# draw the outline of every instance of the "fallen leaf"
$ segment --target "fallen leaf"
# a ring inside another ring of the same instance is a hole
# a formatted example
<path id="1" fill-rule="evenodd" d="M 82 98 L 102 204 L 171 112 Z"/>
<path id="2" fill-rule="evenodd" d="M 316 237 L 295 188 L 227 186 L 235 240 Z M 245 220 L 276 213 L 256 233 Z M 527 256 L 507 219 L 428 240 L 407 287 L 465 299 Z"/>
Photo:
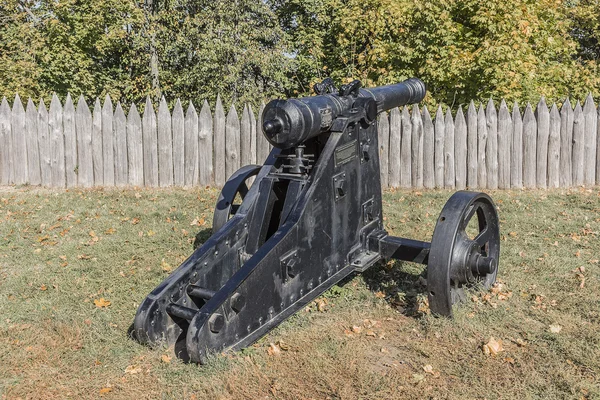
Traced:
<path id="1" fill-rule="evenodd" d="M 326 304 L 327 304 L 326 300 L 322 298 L 315 300 L 315 302 L 317 306 L 317 311 L 322 312 L 324 312 L 326 308 Z"/>
<path id="2" fill-rule="evenodd" d="M 83 254 L 82 255 L 78 255 L 77 258 L 83 260 L 89 260 L 91 257 L 89 255 Z"/>
<path id="3" fill-rule="evenodd" d="M 171 356 L 164 354 L 161 357 L 161 361 L 165 363 L 170 363 L 172 359 L 172 356 Z"/>
<path id="4" fill-rule="evenodd" d="M 42 291 L 46 291 L 47 290 L 47 286 L 44 284 L 42 284 L 39 289 Z"/>
<path id="5" fill-rule="evenodd" d="M 103 298 L 99 298 L 101 299 L 96 299 L 94 300 L 94 304 L 99 308 L 105 308 L 110 306 L 111 304 L 111 302 Z"/>
<path id="6" fill-rule="evenodd" d="M 362 331 L 362 327 L 358 326 L 356 326 L 356 325 L 352 327 L 352 331 L 353 333 L 357 333 L 357 334 L 361 332 Z"/>
<path id="7" fill-rule="evenodd" d="M 365 334 L 366 336 L 375 337 L 376 337 L 376 335 L 374 331 L 372 330 L 367 330 Z"/>
<path id="8" fill-rule="evenodd" d="M 432 365 L 425 365 L 423 368 L 423 370 L 427 373 L 433 374 L 433 369 Z"/>
<path id="9" fill-rule="evenodd" d="M 152 230 L 148 230 L 147 235 L 150 236 L 154 236 L 156 233 Z"/>
<path id="10" fill-rule="evenodd" d="M 137 366 L 131 365 L 130 365 L 125 369 L 125 373 L 130 374 L 136 374 L 142 371 L 142 368 Z"/>
<path id="11" fill-rule="evenodd" d="M 161 263 L 162 270 L 165 272 L 171 272 L 173 268 L 172 267 L 170 264 L 166 263 L 164 259 L 163 259 Z"/>
<path id="12" fill-rule="evenodd" d="M 111 227 L 112 228 L 107 229 L 105 232 L 105 234 L 110 235 L 114 234 L 116 231 L 116 229 Z"/>
<path id="13" fill-rule="evenodd" d="M 280 354 L 281 353 L 281 349 L 274 343 L 270 343 L 269 348 L 268 346 L 267 353 L 271 356 L 275 356 Z"/>
<path id="14" fill-rule="evenodd" d="M 500 340 L 495 340 L 492 336 L 488 342 L 488 343 L 484 344 L 482 349 L 483 349 L 484 354 L 494 356 L 503 351 L 502 345 L 502 341 Z"/>
<path id="15" fill-rule="evenodd" d="M 560 325 L 556 324 L 553 324 L 549 326 L 549 328 L 550 332 L 555 333 L 557 334 L 561 332 L 562 328 Z"/>
<path id="16" fill-rule="evenodd" d="M 101 394 L 99 395 L 104 395 L 110 393 L 112 390 L 112 388 L 106 387 L 101 389 L 100 389 L 99 393 Z"/>

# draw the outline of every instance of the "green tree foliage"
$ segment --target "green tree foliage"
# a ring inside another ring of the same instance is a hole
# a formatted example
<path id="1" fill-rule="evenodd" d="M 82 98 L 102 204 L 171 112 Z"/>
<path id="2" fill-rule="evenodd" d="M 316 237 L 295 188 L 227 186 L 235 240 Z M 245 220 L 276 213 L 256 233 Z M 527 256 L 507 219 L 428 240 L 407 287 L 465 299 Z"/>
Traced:
<path id="1" fill-rule="evenodd" d="M 503 97 L 508 100 L 533 101 L 544 95 L 552 99 L 561 99 L 568 95 L 582 97 L 587 91 L 600 89 L 597 62 L 581 58 L 581 46 L 575 34 L 574 10 L 579 10 L 581 4 L 568 4 L 551 0 L 522 1 L 512 0 L 440 0 L 417 2 L 402 0 L 335 0 L 321 1 L 283 0 L 273 2 L 284 28 L 294 40 L 298 64 L 295 76 L 304 84 L 329 73 L 340 81 L 358 77 L 368 85 L 392 83 L 412 76 L 422 77 L 429 86 L 429 103 L 445 102 L 449 104 Z M 588 0 L 588 13 L 577 13 L 587 21 L 590 32 L 597 34 L 597 21 L 589 16 L 598 14 L 598 1 Z M 597 50 L 597 41 L 588 46 Z"/>
<path id="2" fill-rule="evenodd" d="M 327 76 L 343 82 L 358 77 L 368 86 L 392 83 L 413 76 L 421 77 L 429 86 L 428 103 L 458 104 L 473 100 L 504 97 L 508 100 L 535 101 L 542 95 L 556 101 L 568 96 L 583 97 L 589 90 L 598 93 L 600 86 L 600 0 L 437 0 L 416 2 L 408 0 L 116 0 L 0 0 L 0 94 L 48 98 L 53 91 L 63 97 L 69 92 L 76 96 L 82 94 L 89 100 L 108 93 L 115 99 L 139 102 L 149 94 L 155 101 L 163 95 L 172 100 L 178 97 L 198 102 L 207 97 L 212 103 L 220 92 L 225 101 L 257 103 L 272 96 L 308 94 L 313 84 Z"/>
<path id="3" fill-rule="evenodd" d="M 265 97 L 280 93 L 290 86 L 287 73 L 291 61 L 286 52 L 286 36 L 270 8 L 263 3 L 249 0 L 227 1 L 185 0 L 147 1 L 120 0 L 1 0 L 0 10 L 0 94 L 10 96 L 15 95 L 49 98 L 53 91 L 63 97 L 69 92 L 77 97 L 81 93 L 89 100 L 108 93 L 115 99 L 140 102 L 149 94 L 156 100 L 163 94 L 171 100 L 178 97 L 198 102 L 206 97 L 213 102 L 219 92 L 225 100 L 256 103 Z"/>

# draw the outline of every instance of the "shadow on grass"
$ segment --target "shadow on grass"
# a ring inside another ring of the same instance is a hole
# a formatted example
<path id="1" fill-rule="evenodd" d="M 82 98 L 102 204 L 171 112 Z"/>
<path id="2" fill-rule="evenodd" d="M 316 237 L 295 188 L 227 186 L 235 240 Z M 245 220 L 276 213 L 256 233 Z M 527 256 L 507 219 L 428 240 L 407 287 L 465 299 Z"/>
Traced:
<path id="1" fill-rule="evenodd" d="M 386 263 L 379 263 L 366 271 L 362 274 L 366 284 L 369 289 L 385 299 L 390 305 L 406 315 L 415 316 L 422 315 L 421 308 L 426 297 L 426 267 L 417 264 L 398 261 L 394 261 Z"/>
<path id="2" fill-rule="evenodd" d="M 195 250 L 198 248 L 212 236 L 212 228 L 207 228 L 198 232 L 195 237 L 193 245 L 193 249 Z"/>

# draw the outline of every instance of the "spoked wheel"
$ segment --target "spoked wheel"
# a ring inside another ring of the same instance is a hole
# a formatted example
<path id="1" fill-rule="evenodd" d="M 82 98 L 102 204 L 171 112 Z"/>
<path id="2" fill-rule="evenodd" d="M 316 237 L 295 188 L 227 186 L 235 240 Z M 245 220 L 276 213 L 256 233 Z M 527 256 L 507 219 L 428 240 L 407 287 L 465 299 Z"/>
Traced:
<path id="1" fill-rule="evenodd" d="M 262 166 L 254 165 L 247 165 L 236 171 L 227 181 L 222 189 L 214 211 L 213 222 L 213 234 L 217 232 L 237 211 L 249 191 L 248 180 L 252 177 L 257 175 Z M 242 199 L 238 203 L 235 201 Z"/>
<path id="2" fill-rule="evenodd" d="M 466 298 L 465 289 L 479 285 L 488 290 L 496 279 L 500 247 L 499 223 L 496 209 L 492 200 L 487 194 L 467 191 L 458 191 L 446 203 L 437 222 L 432 239 L 428 262 L 427 279 L 429 306 L 431 311 L 436 314 L 448 316 L 452 316 L 452 305 Z"/>

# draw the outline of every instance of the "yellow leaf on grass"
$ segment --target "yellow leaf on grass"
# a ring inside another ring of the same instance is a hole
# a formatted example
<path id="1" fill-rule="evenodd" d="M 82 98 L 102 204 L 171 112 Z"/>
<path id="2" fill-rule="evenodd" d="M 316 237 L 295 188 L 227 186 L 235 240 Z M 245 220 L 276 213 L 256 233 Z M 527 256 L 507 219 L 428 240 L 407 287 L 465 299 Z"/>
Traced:
<path id="1" fill-rule="evenodd" d="M 482 349 L 483 349 L 484 354 L 494 356 L 503 351 L 502 345 L 502 341 L 500 340 L 495 340 L 492 336 L 489 341 L 485 344 L 484 344 Z"/>
<path id="2" fill-rule="evenodd" d="M 555 333 L 557 334 L 561 332 L 562 328 L 561 326 L 557 324 L 552 324 L 554 325 L 550 325 L 549 328 L 550 332 Z"/>
<path id="3" fill-rule="evenodd" d="M 152 230 L 149 230 L 147 233 L 148 236 L 154 236 L 155 234 L 156 233 Z"/>
<path id="4" fill-rule="evenodd" d="M 102 395 L 110 393 L 112 390 L 112 388 L 106 387 L 101 389 L 100 389 L 99 393 L 101 394 L 99 395 Z"/>
<path id="5" fill-rule="evenodd" d="M 125 369 L 125 373 L 132 374 L 136 374 L 141 372 L 142 370 L 142 368 L 138 366 L 130 365 Z"/>
<path id="6" fill-rule="evenodd" d="M 40 287 L 41 292 L 42 291 L 46 291 L 47 290 L 47 286 L 44 284 L 43 283 Z"/>
<path id="7" fill-rule="evenodd" d="M 96 299 L 94 300 L 94 304 L 99 308 L 105 308 L 110 306 L 111 304 L 111 302 L 103 298 L 99 298 L 101 299 Z"/>
<path id="8" fill-rule="evenodd" d="M 271 356 L 275 356 L 280 354 L 281 353 L 281 349 L 274 343 L 270 343 L 269 348 L 268 346 L 267 353 Z"/>
<path id="9" fill-rule="evenodd" d="M 171 272 L 173 268 L 170 264 L 169 264 L 163 259 L 161 263 L 162 270 L 165 272 Z"/>
<path id="10" fill-rule="evenodd" d="M 110 235 L 114 234 L 116 231 L 116 229 L 111 227 L 112 228 L 107 229 L 105 232 L 105 234 Z"/>
<path id="11" fill-rule="evenodd" d="M 172 359 L 172 357 L 168 355 L 164 354 L 161 357 L 162 362 L 166 363 L 170 363 Z"/>

